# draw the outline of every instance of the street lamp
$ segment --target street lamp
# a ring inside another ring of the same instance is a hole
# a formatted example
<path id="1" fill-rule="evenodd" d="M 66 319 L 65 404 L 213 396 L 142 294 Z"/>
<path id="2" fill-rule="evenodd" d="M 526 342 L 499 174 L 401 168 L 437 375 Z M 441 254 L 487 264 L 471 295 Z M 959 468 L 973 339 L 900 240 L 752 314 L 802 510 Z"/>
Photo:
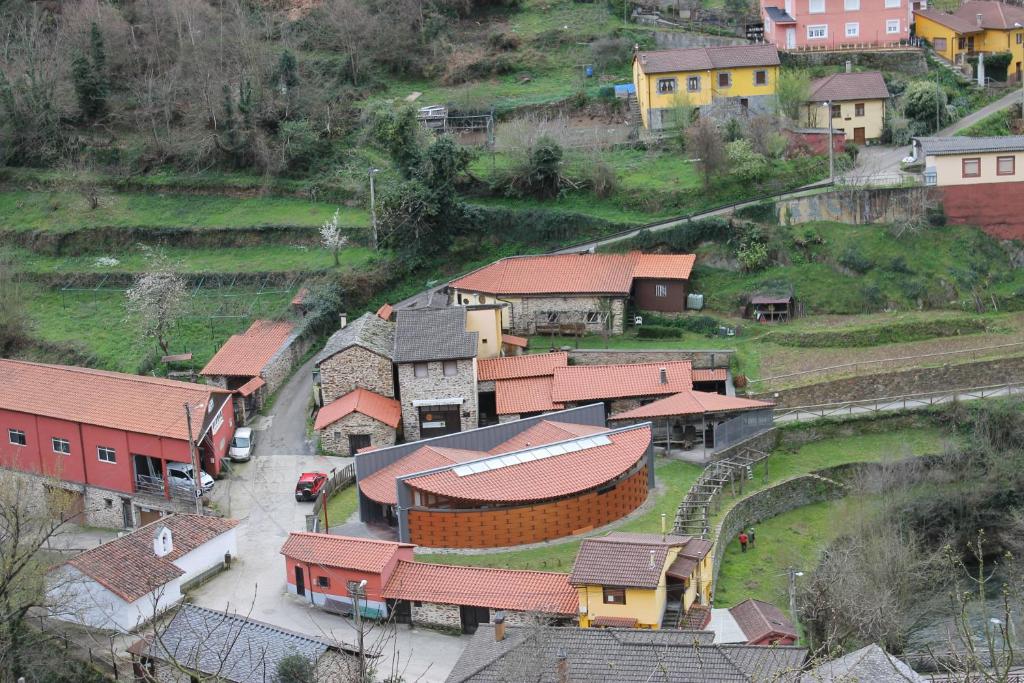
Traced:
<path id="1" fill-rule="evenodd" d="M 377 220 L 375 208 L 375 188 L 374 177 L 381 170 L 377 168 L 370 168 L 368 172 L 369 180 L 370 205 L 373 243 L 374 251 L 379 249 Z"/>
<path id="2" fill-rule="evenodd" d="M 826 108 L 829 125 L 828 147 L 829 157 L 829 181 L 834 184 L 834 150 L 832 114 L 831 108 L 832 104 L 831 101 L 827 101 L 822 104 Z"/>

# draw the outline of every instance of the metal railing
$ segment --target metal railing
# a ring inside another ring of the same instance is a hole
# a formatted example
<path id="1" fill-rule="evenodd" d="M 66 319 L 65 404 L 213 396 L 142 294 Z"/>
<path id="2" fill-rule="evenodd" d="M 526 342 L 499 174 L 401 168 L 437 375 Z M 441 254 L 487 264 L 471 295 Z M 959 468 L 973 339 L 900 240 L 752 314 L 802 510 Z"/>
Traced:
<path id="1" fill-rule="evenodd" d="M 678 507 L 674 524 L 674 532 L 678 533 L 706 538 L 710 535 L 710 525 L 711 509 L 716 502 L 718 494 L 728 483 L 734 491 L 738 482 L 741 495 L 744 481 L 753 479 L 753 468 L 755 464 L 768 458 L 769 454 L 752 448 L 746 448 L 741 452 L 729 458 L 712 462 L 706 466 Z"/>
<path id="2" fill-rule="evenodd" d="M 862 176 L 855 175 L 836 178 L 836 187 L 845 187 L 882 188 L 889 187 L 913 187 L 922 185 L 922 180 L 920 176 L 898 173 L 881 173 Z"/>
<path id="3" fill-rule="evenodd" d="M 977 359 L 980 354 L 1014 348 L 1024 349 L 1024 341 L 983 347 L 979 347 L 905 356 L 866 360 L 818 368 L 755 379 L 749 379 L 748 384 L 764 384 L 765 388 L 760 390 L 768 390 L 767 385 L 774 381 L 816 374 L 825 374 L 852 369 L 852 376 L 859 375 L 862 367 L 870 366 L 875 367 L 888 363 L 898 363 L 908 361 L 947 357 L 963 354 L 971 354 L 972 359 Z"/>

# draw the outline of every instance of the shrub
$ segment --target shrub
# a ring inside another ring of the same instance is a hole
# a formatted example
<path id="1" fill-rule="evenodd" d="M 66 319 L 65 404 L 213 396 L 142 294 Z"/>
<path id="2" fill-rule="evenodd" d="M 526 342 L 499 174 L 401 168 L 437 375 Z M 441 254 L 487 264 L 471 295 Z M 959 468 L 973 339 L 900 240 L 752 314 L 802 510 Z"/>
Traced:
<path id="1" fill-rule="evenodd" d="M 632 43 L 627 38 L 598 38 L 590 44 L 590 52 L 595 65 L 600 71 L 606 71 L 612 68 L 627 64 L 632 56 Z"/>
<path id="2" fill-rule="evenodd" d="M 763 223 L 774 224 L 777 220 L 777 216 L 775 204 L 769 201 L 764 201 L 739 208 L 733 213 L 736 217 Z"/>
<path id="3" fill-rule="evenodd" d="M 933 226 L 938 227 L 945 226 L 947 222 L 947 218 L 944 212 L 944 207 L 940 204 L 926 209 L 926 215 L 928 223 Z"/>
<path id="4" fill-rule="evenodd" d="M 658 325 L 648 325 L 646 324 L 639 327 L 637 331 L 638 338 L 645 339 L 656 339 L 677 338 L 681 336 L 680 330 L 673 327 Z"/>
<path id="5" fill-rule="evenodd" d="M 645 230 L 633 238 L 609 245 L 606 251 L 625 251 L 638 250 L 643 251 L 666 250 L 672 253 L 691 253 L 701 242 L 710 241 L 723 243 L 728 240 L 731 230 L 730 223 L 720 217 L 694 221 L 688 220 L 670 229 L 653 233 Z"/>
<path id="6" fill-rule="evenodd" d="M 887 110 L 883 128 L 883 141 L 893 145 L 900 146 L 910 145 L 913 133 L 911 129 L 910 122 L 905 116 L 895 112 L 891 112 Z"/>
<path id="7" fill-rule="evenodd" d="M 863 274 L 874 268 L 874 263 L 855 247 L 852 246 L 847 248 L 839 258 L 839 263 L 849 269 L 859 274 Z"/>
<path id="8" fill-rule="evenodd" d="M 731 173 L 736 177 L 742 180 L 750 180 L 754 181 L 763 179 L 768 175 L 771 165 L 767 157 L 754 151 L 751 142 L 745 139 L 737 139 L 728 143 L 726 153 L 731 169 Z"/>
<path id="9" fill-rule="evenodd" d="M 593 159 L 587 165 L 587 180 L 595 196 L 602 199 L 606 198 L 614 194 L 618 188 L 618 178 L 614 168 L 601 158 L 598 157 Z"/>
<path id="10" fill-rule="evenodd" d="M 946 91 L 942 86 L 930 81 L 914 81 L 909 84 L 902 97 L 904 115 L 912 122 L 917 130 L 923 132 L 934 132 L 936 128 L 936 113 L 938 112 L 939 126 L 951 119 L 948 109 L 948 99 Z"/>
<path id="11" fill-rule="evenodd" d="M 844 153 L 848 155 L 853 163 L 855 164 L 859 153 L 859 146 L 855 143 L 851 141 L 846 141 L 844 144 Z"/>
<path id="12" fill-rule="evenodd" d="M 731 117 L 725 126 L 724 137 L 726 141 L 731 142 L 740 140 L 743 136 L 743 129 L 738 119 Z"/>
<path id="13" fill-rule="evenodd" d="M 904 274 L 913 274 L 914 272 L 908 265 L 904 257 L 902 256 L 894 256 L 889 263 L 888 269 L 894 272 Z"/>
<path id="14" fill-rule="evenodd" d="M 488 35 L 488 43 L 492 49 L 503 51 L 513 51 L 519 48 L 521 44 L 521 39 L 517 34 L 508 32 L 498 31 Z"/>

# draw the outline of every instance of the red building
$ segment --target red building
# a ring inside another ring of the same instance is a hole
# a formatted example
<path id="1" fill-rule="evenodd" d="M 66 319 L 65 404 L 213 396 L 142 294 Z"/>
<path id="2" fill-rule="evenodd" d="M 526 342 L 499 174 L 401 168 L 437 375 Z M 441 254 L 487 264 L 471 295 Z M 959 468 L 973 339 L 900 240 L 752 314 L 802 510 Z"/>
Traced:
<path id="1" fill-rule="evenodd" d="M 41 475 L 76 485 L 59 487 L 81 497 L 82 510 L 97 491 L 148 495 L 147 502 L 192 496 L 180 481 L 171 486 L 167 464 L 191 462 L 185 405 L 191 410 L 192 435 L 203 470 L 216 477 L 234 429 L 230 392 L 208 386 L 157 378 L 80 368 L 0 359 L 0 467 L 34 475 Z M 123 521 L 123 527 L 150 521 L 158 514 L 137 516 L 130 499 L 122 498 L 122 509 L 105 515 L 85 513 L 88 523 L 119 527 L 111 519 Z M 113 498 L 105 493 L 107 509 L 113 506 Z"/>

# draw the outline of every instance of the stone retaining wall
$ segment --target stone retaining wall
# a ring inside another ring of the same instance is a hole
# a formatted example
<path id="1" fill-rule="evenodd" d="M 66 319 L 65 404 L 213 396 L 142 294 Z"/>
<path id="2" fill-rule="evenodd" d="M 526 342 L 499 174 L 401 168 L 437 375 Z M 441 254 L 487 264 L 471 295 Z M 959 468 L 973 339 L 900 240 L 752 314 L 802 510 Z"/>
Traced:
<path id="1" fill-rule="evenodd" d="M 777 217 L 781 225 L 791 225 L 819 221 L 831 221 L 857 225 L 879 223 L 892 223 L 907 219 L 918 213 L 923 203 L 935 204 L 932 189 L 921 187 L 892 188 L 840 190 L 783 200 L 776 203 Z"/>
<path id="2" fill-rule="evenodd" d="M 461 617 L 459 605 L 422 602 L 411 604 L 411 617 L 413 626 L 424 626 L 430 628 L 461 631 Z M 538 614 L 513 610 L 503 610 L 505 615 L 505 623 L 512 625 L 529 625 L 538 623 Z M 490 612 L 492 621 L 497 610 L 491 608 Z M 551 615 L 554 619 L 556 615 Z"/>
<path id="3" fill-rule="evenodd" d="M 569 351 L 570 364 L 583 365 L 593 365 L 635 363 L 652 363 L 682 361 L 690 360 L 694 368 L 728 368 L 734 351 L 730 350 L 689 350 L 667 349 L 579 349 Z"/>
<path id="4" fill-rule="evenodd" d="M 911 394 L 962 389 L 1024 381 L 1024 356 L 883 373 L 840 379 L 788 389 L 779 390 L 777 399 L 774 392 L 753 396 L 762 399 L 775 401 L 778 407 L 810 406 L 841 402 L 898 396 Z"/>
<path id="5" fill-rule="evenodd" d="M 295 364 L 304 356 L 311 346 L 313 339 L 312 335 L 306 335 L 296 332 L 291 335 L 282 347 L 267 363 L 263 368 L 260 374 L 266 383 L 268 394 L 276 391 L 290 376 Z"/>
<path id="6" fill-rule="evenodd" d="M 843 66 L 847 60 L 866 69 L 898 72 L 910 75 L 923 75 L 929 72 L 923 49 L 885 49 L 856 51 L 817 51 L 811 52 L 779 51 L 782 68 L 806 68 L 825 65 L 834 66 Z"/>

